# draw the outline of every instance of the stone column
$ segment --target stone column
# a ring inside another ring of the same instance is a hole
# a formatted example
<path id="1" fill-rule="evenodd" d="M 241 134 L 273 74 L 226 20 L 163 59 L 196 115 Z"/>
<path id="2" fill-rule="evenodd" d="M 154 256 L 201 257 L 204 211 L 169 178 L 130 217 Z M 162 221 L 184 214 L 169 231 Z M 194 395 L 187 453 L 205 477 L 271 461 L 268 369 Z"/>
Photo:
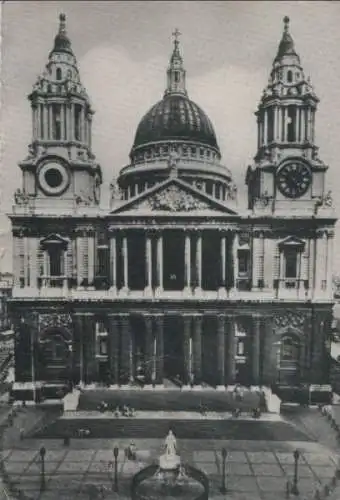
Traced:
<path id="1" fill-rule="evenodd" d="M 29 267 L 30 249 L 29 240 L 26 235 L 23 237 L 24 255 L 24 287 L 27 287 L 29 284 Z"/>
<path id="2" fill-rule="evenodd" d="M 91 150 L 92 146 L 92 116 L 93 115 L 89 114 L 88 121 L 88 146 Z"/>
<path id="3" fill-rule="evenodd" d="M 65 105 L 63 104 L 61 104 L 60 109 L 60 128 L 61 140 L 66 140 L 65 133 Z"/>
<path id="4" fill-rule="evenodd" d="M 70 140 L 73 141 L 75 140 L 75 105 L 74 103 L 70 103 L 70 125 L 69 132 Z"/>
<path id="5" fill-rule="evenodd" d="M 53 110 L 53 106 L 54 105 L 50 104 L 48 106 L 48 114 L 49 132 L 49 138 L 50 140 L 54 138 L 53 125 L 53 114 L 52 116 Z"/>
<path id="6" fill-rule="evenodd" d="M 150 388 L 152 384 L 152 376 L 154 361 L 154 354 L 153 345 L 154 341 L 153 330 L 153 317 L 150 315 L 144 315 L 145 331 L 145 385 Z"/>
<path id="7" fill-rule="evenodd" d="M 83 350 L 85 370 L 85 383 L 88 384 L 97 381 L 97 363 L 95 355 L 96 353 L 95 330 L 95 326 L 94 315 L 91 313 L 83 313 L 83 333 L 84 339 Z"/>
<path id="8" fill-rule="evenodd" d="M 184 293 L 187 294 L 191 294 L 191 236 L 189 231 L 186 231 L 185 234 L 185 280 Z"/>
<path id="9" fill-rule="evenodd" d="M 225 330 L 225 315 L 220 314 L 217 318 L 218 322 L 217 329 L 217 355 L 218 377 L 218 384 L 217 389 L 225 389 Z"/>
<path id="10" fill-rule="evenodd" d="M 123 263 L 123 287 L 121 291 L 126 294 L 128 293 L 128 243 L 127 236 L 125 233 L 122 239 L 122 243 Z"/>
<path id="11" fill-rule="evenodd" d="M 85 110 L 83 105 L 81 108 L 81 112 L 80 129 L 80 138 L 81 142 L 85 142 Z"/>
<path id="12" fill-rule="evenodd" d="M 203 319 L 203 315 L 199 314 L 194 316 L 193 322 L 194 320 L 193 337 L 193 360 L 194 382 L 195 386 L 200 386 L 202 382 L 202 337 Z"/>
<path id="13" fill-rule="evenodd" d="M 327 263 L 327 289 L 332 296 L 332 282 L 333 264 L 334 242 L 334 231 L 328 231 L 328 238 L 327 242 L 328 242 Z"/>
<path id="14" fill-rule="evenodd" d="M 37 257 L 38 255 L 38 247 L 39 243 L 37 238 L 32 237 L 30 241 L 31 245 L 30 254 L 30 287 L 36 289 L 37 287 L 37 283 L 38 271 L 37 267 L 38 261 Z"/>
<path id="15" fill-rule="evenodd" d="M 87 237 L 88 251 L 88 283 L 89 287 L 93 287 L 94 285 L 95 269 L 95 237 L 94 232 L 91 232 Z"/>
<path id="16" fill-rule="evenodd" d="M 111 292 L 115 295 L 117 292 L 117 257 L 116 236 L 117 235 L 113 234 L 110 237 L 110 285 L 111 283 L 110 292 Z"/>
<path id="17" fill-rule="evenodd" d="M 268 143 L 268 111 L 266 108 L 264 111 L 264 145 L 266 146 Z"/>
<path id="18" fill-rule="evenodd" d="M 157 292 L 162 294 L 163 290 L 163 235 L 161 232 L 158 234 L 157 241 Z"/>
<path id="19" fill-rule="evenodd" d="M 197 234 L 196 249 L 196 288 L 195 293 L 201 294 L 202 290 L 202 235 L 200 232 Z"/>
<path id="20" fill-rule="evenodd" d="M 301 108 L 301 141 L 302 143 L 305 141 L 306 137 L 306 113 L 305 108 Z"/>
<path id="21" fill-rule="evenodd" d="M 131 340 L 130 323 L 130 318 L 128 313 L 119 315 L 120 325 L 121 338 L 120 361 L 120 381 L 121 385 L 127 386 L 130 382 L 131 378 L 133 375 L 131 368 L 131 352 L 132 344 Z"/>
<path id="22" fill-rule="evenodd" d="M 221 249 L 220 247 L 221 256 L 220 254 L 221 264 L 221 271 L 220 269 L 221 275 L 220 286 L 219 291 L 219 295 L 222 297 L 226 296 L 226 243 L 226 236 L 225 232 L 220 233 L 221 237 L 220 241 Z"/>
<path id="23" fill-rule="evenodd" d="M 155 381 L 156 385 L 163 385 L 163 370 L 164 348 L 164 316 L 161 314 L 155 316 L 156 326 L 156 377 Z"/>
<path id="24" fill-rule="evenodd" d="M 85 236 L 81 230 L 78 230 L 76 237 L 76 250 L 77 272 L 77 284 L 78 288 L 83 287 L 83 282 L 87 277 L 87 269 L 85 266 L 87 260 L 86 251 L 86 241 Z"/>
<path id="25" fill-rule="evenodd" d="M 234 294 L 237 290 L 238 270 L 238 252 L 239 238 L 238 233 L 234 233 L 234 235 L 232 243 L 232 250 L 233 270 L 234 270 L 233 275 L 234 281 L 233 286 L 233 290 Z"/>
<path id="26" fill-rule="evenodd" d="M 284 120 L 283 122 L 284 126 L 283 133 L 284 131 L 283 141 L 286 142 L 287 142 L 288 132 L 288 109 L 289 108 L 285 107 L 283 108 Z"/>
<path id="27" fill-rule="evenodd" d="M 235 366 L 236 368 L 235 359 L 235 319 L 233 316 L 229 316 L 226 318 L 228 327 L 227 329 L 228 333 L 228 353 L 227 374 L 228 384 L 234 384 L 235 378 Z"/>
<path id="28" fill-rule="evenodd" d="M 260 316 L 254 315 L 253 318 L 253 329 L 252 362 L 252 380 L 254 385 L 258 385 L 261 383 L 260 376 L 260 343 L 261 339 L 260 337 L 261 333 L 260 329 L 261 325 L 261 320 Z"/>
<path id="29" fill-rule="evenodd" d="M 276 105 L 274 108 L 274 125 L 273 138 L 276 143 L 278 140 L 278 108 Z"/>
<path id="30" fill-rule="evenodd" d="M 79 368 L 78 376 L 74 373 L 74 378 L 76 381 L 79 376 L 79 383 L 82 388 L 85 383 L 85 373 L 86 369 L 85 362 L 85 350 L 84 346 L 85 342 L 84 333 L 84 318 L 82 313 L 75 313 L 73 319 L 74 328 L 73 345 L 73 362 L 74 372 Z"/>
<path id="31" fill-rule="evenodd" d="M 118 386 L 119 382 L 119 323 L 118 316 L 113 314 L 108 314 L 108 355 L 110 375 L 110 386 Z"/>
<path id="32" fill-rule="evenodd" d="M 146 246 L 145 248 L 146 262 L 146 286 L 144 292 L 144 293 L 148 295 L 152 294 L 152 236 L 151 234 L 148 230 L 146 233 L 146 238 L 145 242 Z"/>
<path id="33" fill-rule="evenodd" d="M 296 142 L 300 142 L 300 114 L 301 110 L 298 106 L 298 108 L 296 108 Z"/>
<path id="34" fill-rule="evenodd" d="M 183 341 L 184 363 L 184 386 L 189 386 L 191 381 L 190 364 L 191 366 L 190 359 L 190 344 L 191 332 L 192 316 L 185 314 L 183 317 Z"/>
<path id="35" fill-rule="evenodd" d="M 38 129 L 37 124 L 38 111 L 38 107 L 35 103 L 32 107 L 32 138 L 34 142 L 37 138 L 37 133 Z"/>
<path id="36" fill-rule="evenodd" d="M 282 108 L 279 107 L 278 110 L 278 138 L 279 142 L 282 142 Z"/>

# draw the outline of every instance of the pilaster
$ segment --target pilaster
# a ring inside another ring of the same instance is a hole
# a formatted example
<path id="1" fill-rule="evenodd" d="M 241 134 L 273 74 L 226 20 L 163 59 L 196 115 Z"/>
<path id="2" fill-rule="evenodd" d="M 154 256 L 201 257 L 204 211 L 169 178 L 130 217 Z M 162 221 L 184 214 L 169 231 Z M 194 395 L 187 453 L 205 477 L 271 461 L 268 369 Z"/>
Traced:
<path id="1" fill-rule="evenodd" d="M 108 356 L 110 375 L 110 379 L 111 385 L 118 386 L 119 382 L 119 332 L 119 320 L 118 316 L 113 314 L 108 314 Z"/>
<path id="2" fill-rule="evenodd" d="M 225 385 L 225 344 L 225 322 L 226 318 L 225 315 L 220 314 L 217 318 L 218 322 L 217 327 L 217 355 L 218 377 L 218 386 L 225 388 Z"/>
<path id="3" fill-rule="evenodd" d="M 130 381 L 131 374 L 130 353 L 131 346 L 130 329 L 130 314 L 119 314 L 120 330 L 120 340 L 121 338 L 120 347 L 120 368 L 119 381 L 121 385 L 128 385 Z"/>
<path id="4" fill-rule="evenodd" d="M 164 351 L 164 314 L 159 314 L 155 316 L 156 330 L 156 375 L 155 382 L 158 386 L 163 384 L 163 373 Z"/>
<path id="5" fill-rule="evenodd" d="M 153 328 L 153 319 L 151 315 L 146 315 L 145 313 L 144 317 L 145 329 L 145 384 L 149 387 L 152 383 L 152 377 L 154 361 L 154 351 L 153 347 L 154 343 Z"/>
<path id="6" fill-rule="evenodd" d="M 190 366 L 191 368 L 190 353 L 190 344 L 191 332 L 192 316 L 187 314 L 183 315 L 183 341 L 184 363 L 184 385 L 187 386 L 191 383 L 191 373 Z"/>
<path id="7" fill-rule="evenodd" d="M 193 328 L 193 363 L 194 381 L 195 385 L 200 385 L 202 381 L 202 341 L 203 319 L 203 315 L 199 314 L 195 314 L 193 318 L 194 327 Z"/>
<path id="8" fill-rule="evenodd" d="M 253 319 L 253 331 L 252 354 L 252 381 L 254 385 L 258 385 L 261 383 L 260 376 L 260 365 L 261 361 L 260 357 L 261 327 L 261 317 L 254 314 Z"/>
<path id="9" fill-rule="evenodd" d="M 236 369 L 235 360 L 235 320 L 234 316 L 227 316 L 226 319 L 228 335 L 227 339 L 228 341 L 228 352 L 227 373 L 227 377 L 229 385 L 234 383 L 235 379 L 235 367 Z"/>

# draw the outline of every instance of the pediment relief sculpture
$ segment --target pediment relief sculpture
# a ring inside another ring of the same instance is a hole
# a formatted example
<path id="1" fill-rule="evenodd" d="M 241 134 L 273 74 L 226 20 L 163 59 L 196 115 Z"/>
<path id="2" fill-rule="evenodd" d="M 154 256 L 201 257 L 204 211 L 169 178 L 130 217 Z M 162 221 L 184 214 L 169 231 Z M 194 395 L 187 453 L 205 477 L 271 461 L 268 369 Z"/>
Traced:
<path id="1" fill-rule="evenodd" d="M 211 205 L 207 202 L 199 199 L 189 193 L 179 189 L 175 186 L 169 186 L 169 187 L 152 195 L 139 204 L 137 208 L 143 208 L 155 211 L 168 211 L 175 212 L 184 211 L 203 210 L 212 209 Z"/>

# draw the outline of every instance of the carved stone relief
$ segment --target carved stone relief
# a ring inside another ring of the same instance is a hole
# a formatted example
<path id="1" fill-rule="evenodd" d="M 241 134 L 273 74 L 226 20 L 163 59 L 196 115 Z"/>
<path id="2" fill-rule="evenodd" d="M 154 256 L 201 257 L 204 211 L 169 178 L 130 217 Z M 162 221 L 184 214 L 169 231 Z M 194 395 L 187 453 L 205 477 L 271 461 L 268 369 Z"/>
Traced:
<path id="1" fill-rule="evenodd" d="M 305 322 L 306 316 L 302 313 L 294 311 L 287 311 L 287 310 L 275 314 L 273 320 L 275 330 L 282 329 L 286 329 L 290 327 L 296 329 L 301 329 Z"/>
<path id="2" fill-rule="evenodd" d="M 145 208 L 153 211 L 162 210 L 174 212 L 179 211 L 186 211 L 210 209 L 213 209 L 207 202 L 200 200 L 188 193 L 180 190 L 174 186 L 169 186 L 168 188 L 148 198 L 143 202 L 138 205 L 138 208 Z"/>
<path id="3" fill-rule="evenodd" d="M 39 314 L 39 330 L 42 331 L 52 327 L 57 328 L 61 328 L 70 329 L 72 322 L 70 314 L 58 313 L 52 313 L 50 314 Z"/>

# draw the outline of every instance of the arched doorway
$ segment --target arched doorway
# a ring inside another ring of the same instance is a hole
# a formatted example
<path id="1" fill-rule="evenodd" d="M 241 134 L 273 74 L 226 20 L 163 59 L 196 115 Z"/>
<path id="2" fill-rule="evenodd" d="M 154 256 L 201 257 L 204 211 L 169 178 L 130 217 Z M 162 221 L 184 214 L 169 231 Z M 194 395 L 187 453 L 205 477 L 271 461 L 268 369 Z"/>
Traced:
<path id="1" fill-rule="evenodd" d="M 300 383 L 300 357 L 301 345 L 299 337 L 295 334 L 287 333 L 282 336 L 280 341 L 278 344 L 278 384 L 295 386 Z"/>
<path id="2" fill-rule="evenodd" d="M 43 379 L 50 382 L 64 382 L 72 379 L 72 339 L 70 333 L 65 329 L 57 327 L 51 327 L 44 331 L 40 339 L 39 346 L 39 355 L 37 361 Z"/>

